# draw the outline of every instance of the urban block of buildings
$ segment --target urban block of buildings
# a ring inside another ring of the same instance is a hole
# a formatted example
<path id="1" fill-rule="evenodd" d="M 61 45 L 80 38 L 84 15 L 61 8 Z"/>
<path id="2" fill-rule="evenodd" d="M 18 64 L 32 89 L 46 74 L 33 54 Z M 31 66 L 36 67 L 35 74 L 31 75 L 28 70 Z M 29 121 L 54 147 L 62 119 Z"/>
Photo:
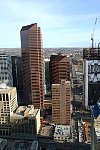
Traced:
<path id="1" fill-rule="evenodd" d="M 6 136 L 4 137 L 10 136 L 14 136 L 15 138 L 17 134 L 19 137 L 25 135 L 29 138 L 29 135 L 33 136 L 32 137 L 36 136 L 40 128 L 40 109 L 34 109 L 34 106 L 32 105 L 24 106 L 20 106 L 18 107 L 17 99 L 17 95 L 16 88 L 14 87 L 9 87 L 4 83 L 3 82 L 0 86 L 0 135 L 1 137 Z"/>

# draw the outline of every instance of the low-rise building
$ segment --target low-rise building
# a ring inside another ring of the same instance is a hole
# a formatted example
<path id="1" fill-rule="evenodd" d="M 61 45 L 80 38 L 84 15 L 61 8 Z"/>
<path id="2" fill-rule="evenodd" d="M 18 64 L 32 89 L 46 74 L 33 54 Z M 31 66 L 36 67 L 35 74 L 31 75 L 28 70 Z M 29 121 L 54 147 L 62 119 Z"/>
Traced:
<path id="1" fill-rule="evenodd" d="M 54 138 L 55 140 L 60 141 L 69 141 L 71 138 L 71 127 L 67 125 L 58 125 L 55 127 Z"/>
<path id="2" fill-rule="evenodd" d="M 40 110 L 38 109 L 34 109 L 34 106 L 32 105 L 28 105 L 28 107 L 24 106 L 20 106 L 11 116 L 10 120 L 12 124 L 12 129 L 11 133 L 14 137 L 14 135 L 23 136 L 21 135 L 27 136 L 31 135 L 32 136 L 37 135 L 38 131 L 39 133 L 40 125 Z"/>
<path id="3" fill-rule="evenodd" d="M 5 146 L 7 145 L 7 140 L 5 139 L 0 139 L 0 150 L 5 150 Z"/>
<path id="4" fill-rule="evenodd" d="M 95 149 L 98 150 L 100 149 L 100 114 L 97 118 L 97 119 L 94 120 L 94 125 L 95 131 L 94 144 Z"/>
<path id="5" fill-rule="evenodd" d="M 96 120 L 95 118 L 95 121 L 94 126 L 97 139 L 97 141 L 99 141 L 100 143 L 100 116 L 98 116 Z"/>
<path id="6" fill-rule="evenodd" d="M 30 148 L 30 150 L 38 150 L 38 141 L 35 140 L 34 139 Z"/>
<path id="7" fill-rule="evenodd" d="M 87 142 L 91 142 L 91 121 L 85 121 L 84 127 L 85 133 L 85 138 Z"/>

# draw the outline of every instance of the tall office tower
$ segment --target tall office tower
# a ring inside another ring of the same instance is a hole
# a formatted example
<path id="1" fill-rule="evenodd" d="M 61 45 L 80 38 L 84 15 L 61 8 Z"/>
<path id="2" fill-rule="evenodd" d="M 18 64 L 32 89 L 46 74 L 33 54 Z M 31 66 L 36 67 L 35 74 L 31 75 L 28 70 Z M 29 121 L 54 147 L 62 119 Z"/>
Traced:
<path id="1" fill-rule="evenodd" d="M 22 68 L 22 57 L 18 56 L 11 56 L 12 62 L 12 68 L 13 82 L 13 87 L 16 87 L 17 91 L 17 96 L 19 105 L 25 105 L 25 104 L 23 96 L 23 84 L 22 79 L 23 81 Z"/>
<path id="2" fill-rule="evenodd" d="M 10 120 L 10 116 L 15 110 L 18 106 L 17 101 L 17 97 L 16 88 L 14 87 L 6 87 L 8 86 L 4 83 L 3 82 L 0 86 L 0 136 L 4 136 L 12 134 L 11 133 L 11 127 Z"/>
<path id="3" fill-rule="evenodd" d="M 49 63 L 50 59 L 47 59 L 46 57 L 45 62 L 45 80 L 46 92 L 47 94 L 50 90 L 50 76 Z"/>
<path id="4" fill-rule="evenodd" d="M 52 84 L 52 122 L 56 124 L 63 124 L 70 125 L 71 121 L 71 85 L 70 81 L 62 80 L 61 79 L 61 84 Z"/>
<path id="5" fill-rule="evenodd" d="M 43 108 L 44 92 L 44 69 L 43 56 L 43 52 L 41 38 L 41 32 L 40 27 L 38 27 L 37 23 L 35 23 L 30 25 L 24 26 L 22 27 L 21 32 L 21 43 L 22 57 L 23 75 L 23 81 L 24 97 L 27 105 L 28 104 L 33 104 L 35 108 Z"/>
<path id="6" fill-rule="evenodd" d="M 5 54 L 0 54 L 0 83 L 5 83 L 9 86 L 13 86 L 13 82 L 12 71 L 12 64 L 11 57 Z"/>
<path id="7" fill-rule="evenodd" d="M 64 56 L 60 54 L 56 55 L 51 55 L 50 60 L 50 75 L 51 85 L 54 84 L 60 84 L 61 83 L 61 79 L 68 80 L 69 82 L 70 78 L 70 58 L 68 56 L 64 55 Z"/>
<path id="8" fill-rule="evenodd" d="M 23 81 L 22 83 L 23 79 L 22 66 L 22 57 L 17 57 L 17 91 L 18 95 L 17 93 L 19 105 L 25 105 L 25 101 L 23 95 Z"/>
<path id="9" fill-rule="evenodd" d="M 84 93 L 85 105 L 88 109 L 88 106 L 94 105 L 98 102 L 100 102 L 100 50 L 98 45 L 98 48 L 83 49 L 83 53 L 84 65 Z"/>

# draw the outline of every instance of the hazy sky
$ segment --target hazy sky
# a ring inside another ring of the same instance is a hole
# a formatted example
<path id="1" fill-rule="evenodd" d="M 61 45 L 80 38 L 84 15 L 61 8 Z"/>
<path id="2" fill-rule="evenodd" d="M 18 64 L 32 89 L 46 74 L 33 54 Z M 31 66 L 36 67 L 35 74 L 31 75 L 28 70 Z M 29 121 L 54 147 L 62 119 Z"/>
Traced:
<path id="1" fill-rule="evenodd" d="M 15 48 L 20 47 L 20 30 L 22 26 L 27 25 L 33 23 L 38 23 L 38 24 L 41 28 L 43 39 L 43 47 L 87 47 L 91 46 L 91 34 L 93 31 L 95 20 L 97 17 L 97 23 L 96 25 L 94 38 L 96 43 L 100 42 L 100 0 L 0 0 L 0 48 L 5 47 L 11 48 Z"/>

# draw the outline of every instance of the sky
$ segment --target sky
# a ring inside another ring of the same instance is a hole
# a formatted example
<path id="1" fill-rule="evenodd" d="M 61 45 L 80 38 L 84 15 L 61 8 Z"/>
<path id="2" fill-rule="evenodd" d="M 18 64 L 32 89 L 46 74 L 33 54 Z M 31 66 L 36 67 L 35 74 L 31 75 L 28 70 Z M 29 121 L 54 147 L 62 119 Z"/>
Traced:
<path id="1" fill-rule="evenodd" d="M 41 28 L 43 43 L 43 47 L 45 48 L 62 47 L 91 47 L 91 34 L 95 33 L 94 34 L 94 43 L 97 44 L 100 42 L 100 0 L 0 0 L 0 48 L 19 48 L 21 47 L 20 36 L 20 31 L 22 27 L 23 26 L 28 25 L 34 23 L 38 23 L 38 24 Z M 97 22 L 95 28 L 95 32 L 93 32 L 96 18 L 97 18 Z"/>

